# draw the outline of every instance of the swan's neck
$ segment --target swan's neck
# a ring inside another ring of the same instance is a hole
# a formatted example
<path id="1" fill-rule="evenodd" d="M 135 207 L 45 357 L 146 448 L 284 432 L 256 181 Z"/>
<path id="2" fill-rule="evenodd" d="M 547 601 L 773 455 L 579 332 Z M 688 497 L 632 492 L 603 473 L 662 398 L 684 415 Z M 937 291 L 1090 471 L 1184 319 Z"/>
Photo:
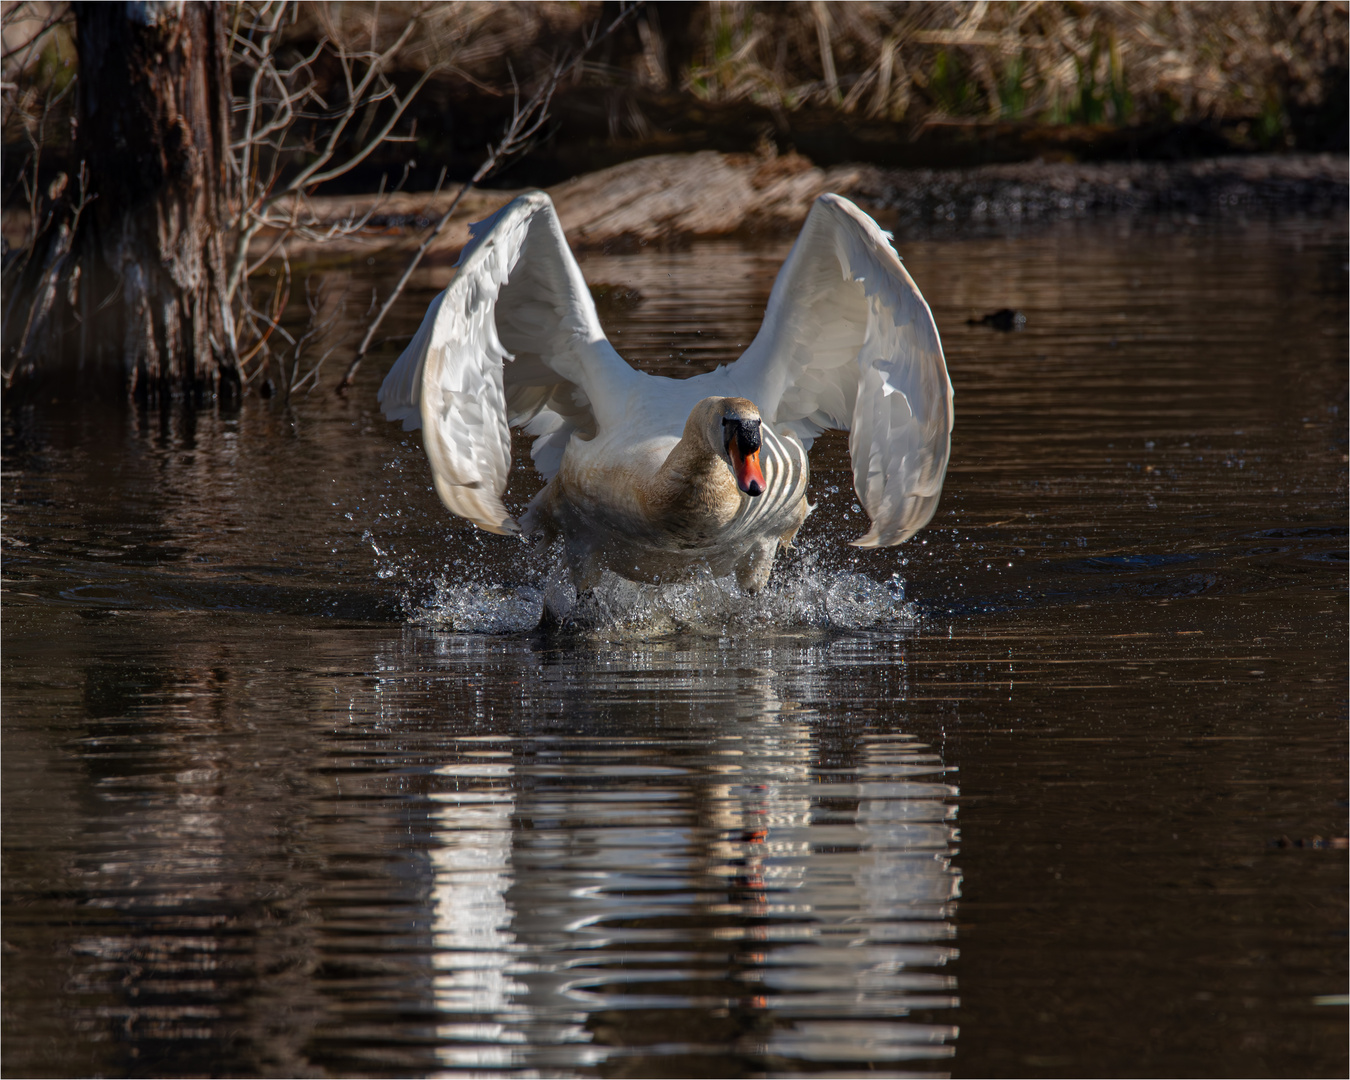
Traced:
<path id="1" fill-rule="evenodd" d="M 725 524 L 739 511 L 743 497 L 725 460 L 709 447 L 705 435 L 687 428 L 683 436 L 646 486 L 644 501 L 649 518 L 677 532 L 696 531 L 710 524 Z"/>

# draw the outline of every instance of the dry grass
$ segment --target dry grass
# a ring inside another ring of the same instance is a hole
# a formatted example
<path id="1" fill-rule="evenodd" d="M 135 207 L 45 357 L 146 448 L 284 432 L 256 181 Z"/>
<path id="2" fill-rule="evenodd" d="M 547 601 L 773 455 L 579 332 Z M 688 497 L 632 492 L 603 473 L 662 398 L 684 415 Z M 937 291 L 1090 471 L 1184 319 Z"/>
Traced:
<path id="1" fill-rule="evenodd" d="M 994 121 L 1128 125 L 1148 122 L 1247 121 L 1256 144 L 1275 148 L 1290 142 L 1290 112 L 1316 107 L 1343 91 L 1350 40 L 1346 1 L 1222 3 L 1039 0 L 875 2 L 808 2 L 776 4 L 713 0 L 640 12 L 631 35 L 578 71 L 578 80 L 715 103 L 752 102 L 786 114 L 807 107 L 923 128 L 926 124 Z M 339 2 L 304 0 L 295 7 L 289 38 L 298 46 L 324 36 L 358 49 L 394 40 L 411 19 L 421 24 L 398 60 L 410 77 L 435 66 L 428 93 L 448 108 L 472 95 L 510 95 L 513 75 L 526 93 L 545 75 L 556 55 L 602 15 L 598 2 Z M 64 4 L 3 0 L 5 143 L 33 139 L 46 98 L 67 83 L 75 56 L 69 16 L 29 49 L 18 46 Z"/>
<path id="2" fill-rule="evenodd" d="M 1035 0 L 917 0 L 913 2 L 805 2 L 777 4 L 715 0 L 685 6 L 681 26 L 661 25 L 656 12 L 640 13 L 626 48 L 585 67 L 591 82 L 686 94 L 708 103 L 750 102 L 786 113 L 810 107 L 919 127 L 931 124 L 993 121 L 1126 125 L 1156 122 L 1247 121 L 1255 144 L 1276 147 L 1289 142 L 1291 110 L 1314 108 L 1343 91 L 1350 35 L 1345 1 L 1252 3 Z M 417 67 L 440 62 L 449 74 L 489 93 L 510 92 L 507 63 L 525 84 L 546 67 L 555 51 L 600 16 L 600 4 L 461 2 L 447 4 L 305 3 L 297 33 L 304 36 L 306 18 L 333 36 L 392 35 L 413 12 L 427 24 L 408 62 Z M 689 62 L 672 63 L 672 41 L 682 39 Z M 661 5 L 660 16 L 670 22 L 672 5 Z"/>
<path id="3" fill-rule="evenodd" d="M 819 1 L 771 8 L 748 2 L 710 3 L 702 60 L 686 74 L 685 87 L 708 101 L 750 100 L 789 111 L 809 103 L 896 121 L 914 117 L 937 121 L 1001 119 L 1050 123 L 1132 123 L 1149 120 L 1265 119 L 1278 125 L 1282 108 L 1318 105 L 1330 91 L 1326 76 L 1347 64 L 1347 16 L 1345 3 L 1266 3 L 1006 2 L 826 3 Z"/>
<path id="4" fill-rule="evenodd" d="M 396 39 L 412 19 L 422 25 L 400 57 L 406 69 L 422 71 L 435 66 L 494 94 L 510 88 L 506 66 L 514 59 L 517 66 L 533 67 L 550 46 L 564 45 L 600 16 L 600 5 L 551 2 L 500 3 L 469 0 L 368 3 L 337 0 L 310 0 L 296 5 L 290 38 L 302 44 L 323 36 L 352 50 L 376 47 Z"/>

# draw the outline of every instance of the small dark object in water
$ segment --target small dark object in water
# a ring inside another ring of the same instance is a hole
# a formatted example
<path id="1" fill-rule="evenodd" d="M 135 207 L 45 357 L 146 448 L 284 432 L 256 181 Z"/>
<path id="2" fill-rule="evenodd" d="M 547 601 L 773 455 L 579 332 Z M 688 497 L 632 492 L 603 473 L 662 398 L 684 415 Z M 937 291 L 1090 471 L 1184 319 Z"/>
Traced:
<path id="1" fill-rule="evenodd" d="M 267 399 L 271 398 L 275 391 L 275 387 L 271 379 L 269 378 L 263 381 L 259 388 L 259 394 L 262 398 Z"/>
<path id="2" fill-rule="evenodd" d="M 967 320 L 967 325 L 985 325 L 997 330 L 1006 332 L 1021 330 L 1026 326 L 1026 317 L 1022 312 L 1009 308 L 1003 308 L 977 319 L 973 318 Z"/>

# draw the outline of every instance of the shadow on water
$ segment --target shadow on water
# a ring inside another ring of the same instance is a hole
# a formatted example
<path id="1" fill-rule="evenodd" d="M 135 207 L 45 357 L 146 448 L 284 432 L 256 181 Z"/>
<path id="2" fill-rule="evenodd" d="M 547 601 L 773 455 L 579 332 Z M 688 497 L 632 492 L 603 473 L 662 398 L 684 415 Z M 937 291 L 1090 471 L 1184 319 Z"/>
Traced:
<path id="1" fill-rule="evenodd" d="M 1139 220 L 1070 225 L 1027 235 L 900 244 L 944 331 L 958 403 L 952 466 L 934 525 L 900 549 L 858 552 L 841 541 L 861 533 L 842 436 L 823 437 L 812 452 L 814 514 L 762 599 L 711 580 L 653 592 L 609 582 L 583 628 L 535 630 L 553 556 L 449 521 L 431 492 L 419 443 L 376 415 L 374 369 L 347 399 L 250 400 L 235 414 L 145 413 L 33 400 L 6 403 L 4 419 L 4 1072 L 8 1075 L 764 1075 L 1344 1074 L 1345 931 L 1346 239 L 1344 223 L 1309 220 L 1209 228 Z M 754 333 L 783 245 L 588 256 L 588 279 L 634 300 L 601 311 L 618 349 L 648 370 L 694 373 L 735 356 Z M 1006 335 L 965 320 L 1005 306 L 1026 312 L 1026 329 Z M 516 510 L 534 490 L 519 442 Z M 403 306 L 406 330 L 430 297 L 426 287 Z"/>

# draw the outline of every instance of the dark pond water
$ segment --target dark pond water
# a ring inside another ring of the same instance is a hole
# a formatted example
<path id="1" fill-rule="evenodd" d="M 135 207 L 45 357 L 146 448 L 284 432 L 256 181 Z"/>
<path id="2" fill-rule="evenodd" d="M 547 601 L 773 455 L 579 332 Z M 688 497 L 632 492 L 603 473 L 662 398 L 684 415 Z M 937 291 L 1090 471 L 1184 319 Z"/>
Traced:
<path id="1" fill-rule="evenodd" d="M 715 582 L 657 595 L 612 590 L 589 630 L 532 632 L 550 556 L 452 523 L 435 502 L 419 443 L 378 418 L 373 395 L 387 363 L 371 365 L 349 399 L 249 400 L 238 414 L 163 415 L 14 400 L 4 410 L 3 806 L 5 1075 L 545 1076 L 966 1075 L 1345 1075 L 1346 1047 L 1347 424 L 1347 240 L 1344 220 L 1195 226 L 1141 220 L 1073 224 L 1020 236 L 900 243 L 942 327 L 958 398 L 952 466 L 934 525 L 902 548 L 861 554 L 841 542 L 859 533 L 841 437 L 818 442 L 804 552 L 781 563 L 768 597 L 752 601 Z M 619 350 L 650 369 L 693 372 L 735 355 L 753 332 L 785 244 L 588 257 L 588 278 L 643 294 L 602 310 Z M 1026 312 L 1026 331 L 1004 335 L 964 320 L 1007 305 Z M 430 295 L 424 288 L 404 308 L 404 333 Z"/>

